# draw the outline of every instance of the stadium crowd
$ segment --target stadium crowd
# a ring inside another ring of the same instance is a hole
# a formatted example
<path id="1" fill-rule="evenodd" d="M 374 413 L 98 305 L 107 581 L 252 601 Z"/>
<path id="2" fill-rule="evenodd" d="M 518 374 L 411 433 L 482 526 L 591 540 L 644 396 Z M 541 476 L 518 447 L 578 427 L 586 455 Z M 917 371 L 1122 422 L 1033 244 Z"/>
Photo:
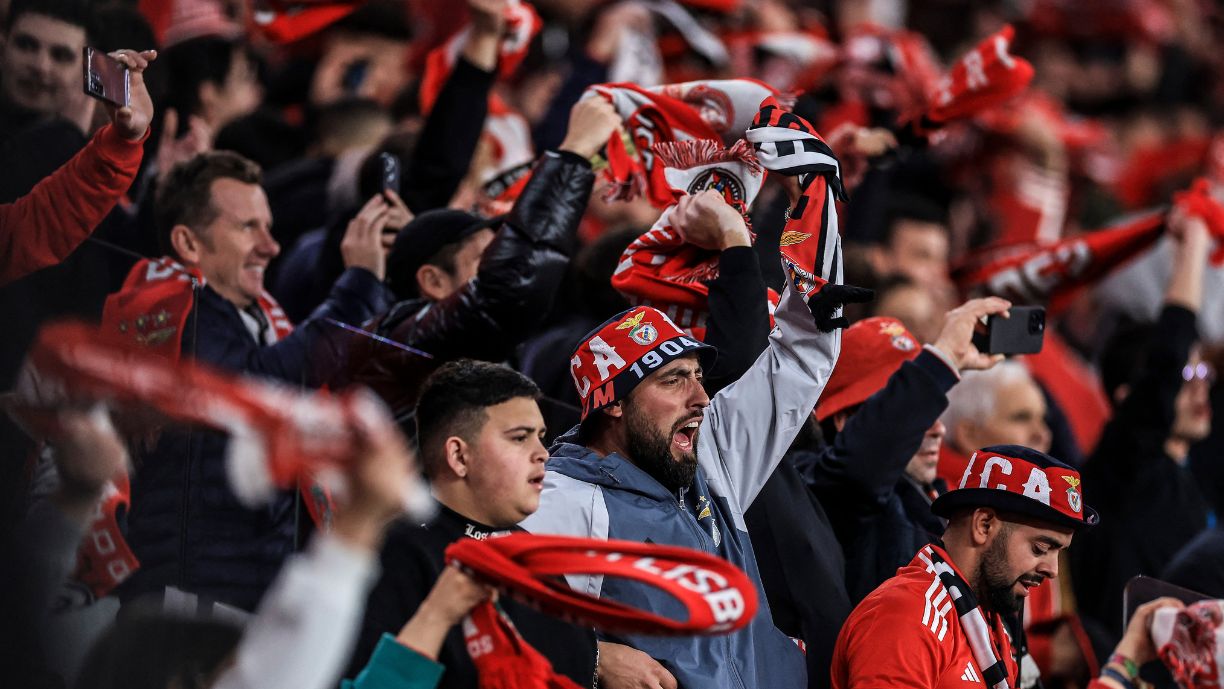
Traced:
<path id="1" fill-rule="evenodd" d="M 0 0 L 0 391 L 0 670 L 13 687 L 164 689 L 292 688 L 927 689 L 1217 688 L 1224 658 L 1224 424 L 1213 424 L 1224 394 L 1224 102 L 1224 9 L 1198 0 Z"/>

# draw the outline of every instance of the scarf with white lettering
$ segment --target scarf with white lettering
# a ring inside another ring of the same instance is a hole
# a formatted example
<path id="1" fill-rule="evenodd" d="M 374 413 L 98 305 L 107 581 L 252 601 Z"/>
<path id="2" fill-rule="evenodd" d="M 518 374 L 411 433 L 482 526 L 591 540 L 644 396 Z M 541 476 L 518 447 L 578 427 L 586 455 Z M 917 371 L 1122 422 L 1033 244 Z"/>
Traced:
<path id="1" fill-rule="evenodd" d="M 954 271 L 953 277 L 963 293 L 970 295 L 986 294 L 1000 296 L 1021 304 L 1048 303 L 1051 313 L 1061 311 L 1074 299 L 1081 289 L 1094 283 L 1116 268 L 1153 246 L 1166 230 L 1166 210 L 1146 212 L 1136 217 L 1100 230 L 1047 245 L 988 248 Z M 1211 195 L 1209 182 L 1199 178 L 1188 190 L 1174 194 L 1174 205 L 1187 215 L 1201 218 L 1216 241 L 1216 248 L 1209 258 L 1214 265 L 1224 264 L 1224 206 Z"/>
<path id="2" fill-rule="evenodd" d="M 927 566 L 927 570 L 937 575 L 939 584 L 943 587 L 955 610 L 963 632 L 972 652 L 974 659 L 981 670 L 982 680 L 989 689 L 1010 689 L 1006 662 L 997 656 L 991 640 L 991 630 L 971 588 L 947 562 L 936 548 L 928 546 L 917 555 Z"/>
<path id="3" fill-rule="evenodd" d="M 9 410 L 35 439 L 58 435 L 57 410 L 65 406 L 90 406 L 101 402 L 118 412 L 121 418 L 181 422 L 229 432 L 226 461 L 231 489 L 250 508 L 266 502 L 277 491 L 300 487 L 301 493 L 318 492 L 317 499 L 330 505 L 330 498 L 318 483 L 323 480 L 342 493 L 345 487 L 338 469 L 353 461 L 360 446 L 357 428 L 369 425 L 388 413 L 374 395 L 364 390 L 337 395 L 323 390 L 305 392 L 283 385 L 219 371 L 190 360 L 177 361 L 112 332 L 79 322 L 65 321 L 44 326 L 30 351 L 8 404 Z M 127 495 L 116 496 L 108 489 L 105 505 L 113 511 L 98 515 L 90 531 L 105 533 L 106 539 L 87 538 L 80 553 L 81 569 L 95 594 L 103 594 L 138 567 L 114 523 L 114 509 L 128 501 Z M 431 503 L 425 486 L 415 483 L 404 487 L 405 506 L 427 515 Z M 319 528 L 330 526 L 324 518 Z"/>
<path id="4" fill-rule="evenodd" d="M 692 635 L 726 634 L 744 627 L 754 618 L 758 604 L 755 586 L 743 571 L 719 557 L 688 548 L 624 541 L 518 533 L 486 540 L 460 539 L 446 548 L 446 562 L 457 566 L 481 581 L 544 612 L 578 624 L 617 634 Z M 572 681 L 555 673 L 547 660 L 525 642 L 491 601 L 476 606 L 463 623 L 466 644 L 478 671 L 481 689 L 578 689 Z M 562 577 L 568 574 L 593 574 L 627 579 L 661 589 L 688 608 L 687 619 L 676 620 L 571 589 Z"/>

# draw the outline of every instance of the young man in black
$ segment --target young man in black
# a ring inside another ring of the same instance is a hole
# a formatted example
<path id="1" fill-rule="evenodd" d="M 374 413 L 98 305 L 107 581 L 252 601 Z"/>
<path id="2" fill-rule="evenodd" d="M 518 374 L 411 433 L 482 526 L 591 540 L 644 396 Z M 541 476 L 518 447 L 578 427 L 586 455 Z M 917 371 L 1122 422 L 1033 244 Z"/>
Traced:
<path id="1" fill-rule="evenodd" d="M 499 533 L 518 529 L 517 523 L 538 509 L 548 453 L 542 442 L 545 430 L 537 401 L 541 392 L 532 381 L 503 365 L 459 359 L 443 366 L 425 382 L 416 410 L 418 455 L 439 503 L 437 516 L 423 525 L 400 522 L 390 529 L 381 555 L 382 577 L 371 593 L 349 676 L 354 675 L 365 665 L 382 634 L 399 630 L 418 608 L 444 569 L 445 547 L 461 538 L 484 539 Z M 596 669 L 596 641 L 592 630 L 576 627 L 503 597 L 499 604 L 527 642 L 542 653 L 558 671 L 583 686 L 590 685 Z M 439 687 L 476 689 L 476 672 L 467 652 L 460 627 L 449 632 L 437 659 L 446 669 Z"/>

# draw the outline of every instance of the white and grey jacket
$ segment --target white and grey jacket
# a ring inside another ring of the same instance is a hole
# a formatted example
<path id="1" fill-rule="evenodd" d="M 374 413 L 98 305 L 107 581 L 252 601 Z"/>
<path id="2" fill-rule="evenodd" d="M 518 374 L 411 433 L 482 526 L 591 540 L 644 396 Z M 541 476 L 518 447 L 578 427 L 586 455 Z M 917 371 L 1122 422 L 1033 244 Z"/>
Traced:
<path id="1" fill-rule="evenodd" d="M 804 660 L 795 643 L 774 627 L 743 516 L 783 456 L 816 403 L 832 371 L 840 349 L 840 331 L 821 332 L 803 299 L 788 285 L 774 314 L 776 325 L 767 348 L 741 378 L 718 393 L 705 410 L 697 441 L 698 470 L 692 486 L 674 494 L 626 458 L 613 454 L 603 456 L 577 443 L 577 428 L 558 439 L 551 451 L 540 509 L 521 524 L 531 532 L 629 540 L 690 547 L 721 556 L 744 570 L 757 584 L 761 607 L 748 627 L 726 636 L 700 637 L 633 636 L 611 640 L 638 648 L 661 662 L 685 688 L 780 689 L 807 687 Z M 571 576 L 568 583 L 576 589 L 674 617 L 686 614 L 676 601 L 649 586 L 592 575 Z M 830 270 L 835 279 L 841 276 L 839 249 Z"/>

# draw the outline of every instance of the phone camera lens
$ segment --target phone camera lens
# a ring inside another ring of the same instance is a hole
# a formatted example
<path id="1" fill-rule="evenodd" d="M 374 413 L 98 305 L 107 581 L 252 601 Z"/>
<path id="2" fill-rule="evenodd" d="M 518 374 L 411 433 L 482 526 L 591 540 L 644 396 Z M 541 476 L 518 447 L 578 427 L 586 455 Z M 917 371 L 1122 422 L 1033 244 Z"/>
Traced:
<path id="1" fill-rule="evenodd" d="M 1029 333 L 1039 333 L 1044 331 L 1045 322 L 1044 313 L 1038 312 L 1030 313 L 1029 320 Z"/>

